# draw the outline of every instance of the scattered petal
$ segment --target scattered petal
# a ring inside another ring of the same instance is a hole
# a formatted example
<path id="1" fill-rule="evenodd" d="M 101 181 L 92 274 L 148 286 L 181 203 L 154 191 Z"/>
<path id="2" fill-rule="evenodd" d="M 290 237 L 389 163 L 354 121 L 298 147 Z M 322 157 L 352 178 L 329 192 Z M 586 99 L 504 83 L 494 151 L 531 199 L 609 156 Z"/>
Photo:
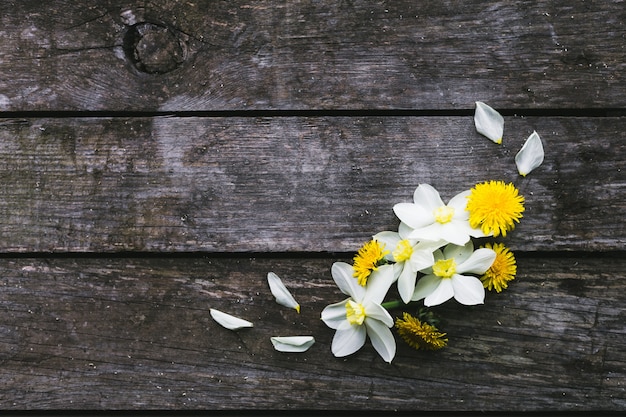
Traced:
<path id="1" fill-rule="evenodd" d="M 541 139 L 535 130 L 529 137 L 515 157 L 515 160 L 519 174 L 525 176 L 539 166 L 540 166 L 544 159 L 544 151 Z"/>
<path id="2" fill-rule="evenodd" d="M 210 309 L 210 314 L 215 321 L 222 326 L 228 329 L 233 330 L 237 330 L 248 327 L 253 327 L 253 323 L 220 311 L 215 309 Z"/>
<path id="3" fill-rule="evenodd" d="M 498 112 L 483 102 L 477 101 L 476 104 L 476 108 L 474 118 L 476 130 L 481 134 L 498 144 L 502 143 L 504 124 L 504 119 Z"/>
<path id="4" fill-rule="evenodd" d="M 294 308 L 300 314 L 300 306 L 293 297 L 291 293 L 287 289 L 284 285 L 279 277 L 273 272 L 269 272 L 267 277 L 271 292 L 276 299 L 277 303 L 290 308 Z"/>
<path id="5" fill-rule="evenodd" d="M 309 349 L 315 342 L 314 337 L 310 336 L 290 336 L 288 337 L 271 337 L 270 339 L 274 347 L 277 351 L 284 352 L 303 352 Z"/>

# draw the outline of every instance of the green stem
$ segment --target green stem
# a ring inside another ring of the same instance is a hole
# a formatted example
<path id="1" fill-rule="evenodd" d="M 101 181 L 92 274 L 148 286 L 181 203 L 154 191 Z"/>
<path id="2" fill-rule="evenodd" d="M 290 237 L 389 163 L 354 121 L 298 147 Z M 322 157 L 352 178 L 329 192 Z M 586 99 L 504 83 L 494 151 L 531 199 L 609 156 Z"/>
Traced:
<path id="1" fill-rule="evenodd" d="M 382 303 L 381 306 L 386 309 L 389 310 L 396 308 L 398 308 L 406 305 L 403 301 L 399 300 L 394 300 L 396 301 L 390 301 Z"/>

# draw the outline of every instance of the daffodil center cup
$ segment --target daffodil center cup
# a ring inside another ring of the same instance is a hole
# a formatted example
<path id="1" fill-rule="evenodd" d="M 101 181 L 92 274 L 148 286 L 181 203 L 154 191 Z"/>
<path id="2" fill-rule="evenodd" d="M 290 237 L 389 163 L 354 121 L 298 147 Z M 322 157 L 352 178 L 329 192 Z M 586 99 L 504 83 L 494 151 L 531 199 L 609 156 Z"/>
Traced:
<path id="1" fill-rule="evenodd" d="M 399 242 L 392 254 L 396 262 L 403 262 L 409 260 L 413 252 L 413 248 L 411 244 L 408 240 L 404 239 Z"/>
<path id="2" fill-rule="evenodd" d="M 452 219 L 454 215 L 455 211 L 453 207 L 445 206 L 441 206 L 434 210 L 433 213 L 435 219 L 438 223 L 443 224 L 449 223 Z"/>
<path id="3" fill-rule="evenodd" d="M 349 323 L 352 324 L 362 325 L 366 317 L 365 312 L 363 305 L 352 300 L 349 300 L 345 306 L 346 310 L 346 316 Z"/>
<path id="4" fill-rule="evenodd" d="M 435 262 L 432 268 L 434 274 L 439 277 L 444 278 L 451 278 L 456 272 L 456 262 L 452 259 L 443 259 Z"/>

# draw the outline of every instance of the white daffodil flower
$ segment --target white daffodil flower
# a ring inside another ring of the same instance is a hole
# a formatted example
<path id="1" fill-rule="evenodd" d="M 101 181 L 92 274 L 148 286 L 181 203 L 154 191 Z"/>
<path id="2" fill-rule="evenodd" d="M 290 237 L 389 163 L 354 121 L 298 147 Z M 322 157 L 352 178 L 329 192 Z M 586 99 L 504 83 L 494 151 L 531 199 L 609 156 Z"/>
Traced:
<path id="1" fill-rule="evenodd" d="M 408 239 L 408 234 L 411 231 L 400 227 L 399 232 L 384 231 L 373 236 L 373 239 L 385 244 L 385 247 L 390 249 L 390 253 L 386 256 L 388 260 L 395 263 L 394 268 L 395 275 L 398 283 L 398 291 L 404 303 L 410 302 L 415 289 L 416 279 L 418 271 L 432 266 L 434 263 L 433 251 L 448 243 L 442 240 L 434 242 L 426 241 L 420 242 L 414 239 Z"/>
<path id="2" fill-rule="evenodd" d="M 295 309 L 300 314 L 300 306 L 293 297 L 291 293 L 287 289 L 284 285 L 279 277 L 273 272 L 269 272 L 267 277 L 271 292 L 275 298 L 277 303 L 287 307 Z"/>
<path id="3" fill-rule="evenodd" d="M 515 157 L 516 166 L 520 175 L 525 176 L 539 166 L 540 166 L 544 159 L 544 149 L 539 135 L 534 131 L 528 138 L 520 150 Z"/>
<path id="4" fill-rule="evenodd" d="M 343 357 L 358 351 L 364 344 L 368 335 L 374 348 L 386 362 L 391 363 L 395 355 L 396 349 L 395 339 L 390 329 L 394 324 L 393 318 L 381 304 L 389 288 L 394 281 L 393 265 L 382 265 L 372 272 L 365 287 L 358 284 L 357 279 L 353 276 L 354 270 L 351 265 L 341 262 L 337 262 L 332 265 L 331 271 L 334 281 L 342 292 L 350 297 L 342 302 L 329 305 L 321 312 L 321 318 L 328 327 L 336 330 L 331 347 L 332 353 L 337 357 Z"/>
<path id="5" fill-rule="evenodd" d="M 314 337 L 310 336 L 290 336 L 288 337 L 271 337 L 270 339 L 275 349 L 276 350 L 282 352 L 303 352 L 309 349 L 315 342 Z"/>
<path id="6" fill-rule="evenodd" d="M 470 189 L 458 194 L 451 199 L 447 205 L 443 203 L 438 192 L 431 186 L 427 184 L 419 184 L 414 193 L 414 203 L 400 203 L 395 205 L 393 209 L 397 217 L 412 230 L 406 238 L 434 242 L 441 240 L 461 246 L 469 241 L 471 237 L 482 237 L 486 236 L 480 228 L 472 228 L 469 223 L 469 212 L 465 210 Z"/>
<path id="7" fill-rule="evenodd" d="M 476 130 L 481 134 L 498 144 L 502 143 L 504 124 L 504 119 L 496 110 L 482 102 L 478 101 L 474 104 L 476 104 L 474 119 Z"/>
<path id="8" fill-rule="evenodd" d="M 424 298 L 424 304 L 428 307 L 441 304 L 453 297 L 460 303 L 466 305 L 475 305 L 484 303 L 485 292 L 482 282 L 476 277 L 462 274 L 476 274 L 481 275 L 489 269 L 496 257 L 496 253 L 492 249 L 482 248 L 474 251 L 473 244 L 470 240 L 465 246 L 449 245 L 442 250 L 438 249 L 434 252 L 435 262 L 432 267 L 422 271 L 426 275 L 418 281 L 412 299 L 416 301 Z"/>
<path id="9" fill-rule="evenodd" d="M 210 309 L 210 314 L 215 321 L 222 326 L 230 330 L 238 330 L 242 328 L 253 327 L 253 323 L 248 321 L 231 315 L 220 311 L 215 309 Z"/>

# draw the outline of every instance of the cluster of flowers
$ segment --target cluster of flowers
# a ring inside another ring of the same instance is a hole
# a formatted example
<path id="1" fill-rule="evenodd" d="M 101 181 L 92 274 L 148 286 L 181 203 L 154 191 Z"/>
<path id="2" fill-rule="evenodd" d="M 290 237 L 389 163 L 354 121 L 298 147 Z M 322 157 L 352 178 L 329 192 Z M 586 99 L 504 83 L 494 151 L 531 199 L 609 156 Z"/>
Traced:
<path id="1" fill-rule="evenodd" d="M 513 184 L 492 180 L 477 184 L 472 188 L 456 195 L 445 205 L 438 191 L 428 184 L 420 184 L 414 192 L 413 203 L 398 203 L 392 209 L 400 221 L 398 231 L 384 231 L 376 234 L 358 250 L 352 264 L 337 262 L 332 265 L 331 274 L 338 287 L 349 298 L 327 306 L 320 315 L 325 324 L 336 331 L 332 341 L 331 350 L 335 356 L 342 357 L 355 353 L 364 345 L 368 336 L 374 348 L 386 362 L 392 362 L 396 352 L 396 344 L 391 328 L 395 326 L 400 337 L 414 348 L 435 350 L 447 346 L 448 338 L 436 326 L 437 321 L 427 308 L 441 304 L 453 298 L 463 305 L 483 304 L 486 289 L 501 292 L 516 275 L 516 263 L 513 253 L 501 243 L 487 243 L 476 250 L 472 238 L 506 236 L 520 220 L 524 211 L 524 199 Z M 499 145 L 502 141 L 504 118 L 496 111 L 482 102 L 477 102 L 474 120 L 477 131 Z M 544 156 L 542 144 L 538 134 L 533 132 L 515 158 L 518 171 L 523 177 L 541 164 Z M 269 338 L 275 349 L 284 352 L 304 352 L 315 343 L 313 336 L 277 336 Z M 270 271 L 267 277 L 270 290 L 279 304 L 300 311 L 300 306 L 276 274 Z M 216 322 L 232 331 L 254 326 L 251 322 L 211 308 L 210 314 Z M 422 300 L 425 306 L 416 317 L 406 312 L 394 321 L 388 310 Z M 390 289 L 395 282 L 401 300 L 384 302 Z"/>
<path id="2" fill-rule="evenodd" d="M 445 205 L 437 190 L 428 184 L 420 184 L 414 192 L 413 203 L 399 203 L 392 208 L 400 223 L 397 231 L 384 231 L 376 234 L 358 250 L 353 263 L 337 262 L 331 266 L 331 274 L 339 289 L 350 298 L 326 307 L 320 316 L 327 326 L 336 330 L 331 347 L 333 354 L 340 358 L 360 350 L 368 336 L 373 347 L 385 361 L 392 362 L 396 352 L 395 339 L 390 329 L 395 326 L 402 339 L 416 349 L 438 349 L 446 346 L 448 339 L 436 326 L 431 312 L 423 308 L 417 318 L 405 312 L 402 318 L 393 319 L 388 310 L 412 302 L 423 300 L 425 307 L 439 305 L 453 298 L 463 305 L 475 305 L 484 303 L 485 289 L 501 292 L 516 275 L 516 263 L 512 252 L 501 243 L 488 243 L 475 250 L 472 238 L 506 236 L 520 220 L 524 211 L 524 199 L 513 184 L 500 181 L 486 181 L 456 195 Z M 477 102 L 475 121 L 477 131 L 497 143 L 502 143 L 503 123 L 502 115 L 483 103 Z M 543 162 L 543 148 L 539 136 L 534 131 L 515 158 L 519 174 L 524 176 Z M 383 302 L 389 290 L 395 282 L 401 301 Z"/>

